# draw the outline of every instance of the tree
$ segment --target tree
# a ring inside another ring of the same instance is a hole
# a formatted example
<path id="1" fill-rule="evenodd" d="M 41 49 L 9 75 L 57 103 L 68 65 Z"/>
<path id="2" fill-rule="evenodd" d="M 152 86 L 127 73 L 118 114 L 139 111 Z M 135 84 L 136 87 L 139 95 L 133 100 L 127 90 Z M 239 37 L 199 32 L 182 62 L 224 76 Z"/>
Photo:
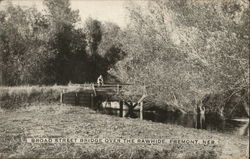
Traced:
<path id="1" fill-rule="evenodd" d="M 206 1 L 195 2 L 191 0 L 183 1 L 162 0 L 158 1 L 153 1 L 149 1 L 147 6 L 143 9 L 138 5 L 135 4 L 128 6 L 130 20 L 130 24 L 126 32 L 121 38 L 122 48 L 128 55 L 123 61 L 117 63 L 116 68 L 112 73 L 121 79 L 120 80 L 138 85 L 144 85 L 148 86 L 148 92 L 154 95 L 158 99 L 180 108 L 189 109 L 185 106 L 193 100 L 201 100 L 207 94 L 214 92 L 222 92 L 231 89 L 240 89 L 249 85 L 248 67 L 249 49 L 249 20 L 246 18 L 249 14 L 249 2 L 232 0 L 231 2 L 221 1 L 218 3 L 214 1 Z M 140 90 L 135 88 L 135 92 Z"/>
<path id="2" fill-rule="evenodd" d="M 92 73 L 91 76 L 91 81 L 95 81 L 99 75 L 101 73 L 99 72 L 98 71 L 97 64 L 99 63 L 101 58 L 100 57 L 98 53 L 98 47 L 102 39 L 102 33 L 101 26 L 101 22 L 97 20 L 91 19 L 93 18 L 88 18 L 85 23 L 84 29 L 87 37 L 87 51 L 91 58 L 90 59 L 90 64 L 91 62 L 90 69 Z"/>
<path id="3" fill-rule="evenodd" d="M 85 24 L 84 28 L 76 27 L 80 19 L 77 10 L 71 9 L 69 0 L 44 0 L 44 4 L 46 8 L 45 12 L 39 12 L 34 8 L 30 8 L 24 9 L 19 6 L 15 6 L 10 3 L 5 10 L 0 12 L 0 66 L 0 84 L 9 85 L 38 84 L 66 84 L 70 82 L 76 83 L 95 82 L 97 77 L 101 74 L 107 78 L 109 69 L 119 60 L 123 57 L 120 44 L 117 40 L 120 32 L 120 28 L 113 24 L 107 24 L 103 25 L 100 21 L 92 19 L 88 19 Z"/>
<path id="4" fill-rule="evenodd" d="M 90 56 L 90 63 L 89 67 L 91 79 L 91 81 L 96 81 L 97 77 L 101 74 L 107 79 L 105 80 L 109 80 L 110 75 L 108 72 L 115 64 L 117 62 L 123 58 L 125 54 L 124 53 L 121 48 L 121 44 L 118 37 L 120 36 L 121 31 L 119 27 L 115 24 L 111 23 L 101 23 L 100 21 L 90 18 L 86 20 L 84 29 L 87 37 L 87 51 Z"/>
<path id="5" fill-rule="evenodd" d="M 43 0 L 44 4 L 47 8 L 47 16 L 49 17 L 52 29 L 52 31 L 60 31 L 65 29 L 65 26 L 73 27 L 80 19 L 78 10 L 72 10 L 70 7 L 70 1 L 68 0 Z"/>
<path id="6" fill-rule="evenodd" d="M 60 0 L 45 0 L 44 3 L 47 8 L 47 16 L 50 22 L 50 28 L 51 26 L 50 34 L 49 47 L 50 51 L 54 53 L 55 58 L 50 61 L 51 65 L 48 69 L 48 76 L 51 76 L 55 78 L 51 82 L 53 83 L 66 84 L 70 81 L 75 82 L 83 82 L 88 81 L 88 74 L 86 74 L 87 70 L 86 66 L 88 66 L 88 61 L 85 49 L 86 45 L 85 35 L 82 29 L 76 29 L 75 26 L 79 19 L 78 11 L 73 10 L 70 8 L 70 4 L 69 0 L 62 1 Z"/>
<path id="7" fill-rule="evenodd" d="M 4 84 L 8 85 L 33 84 L 42 82 L 43 73 L 44 73 L 42 68 L 44 64 L 45 59 L 50 57 L 49 52 L 46 52 L 46 46 L 44 45 L 46 42 L 46 37 L 47 23 L 43 16 L 34 8 L 27 9 L 23 9 L 19 7 L 14 7 L 13 5 L 9 4 L 6 9 L 1 12 L 1 17 L 0 42 L 2 62 L 2 70 L 3 80 Z"/>
<path id="8" fill-rule="evenodd" d="M 122 31 L 119 26 L 115 24 L 110 22 L 107 22 L 102 25 L 102 31 L 103 33 L 102 40 L 98 48 L 98 53 L 101 57 L 102 58 L 101 62 L 97 63 L 100 65 L 98 67 L 102 75 L 103 73 L 105 77 L 108 77 L 109 76 L 108 80 L 115 80 L 117 83 L 117 78 L 110 76 L 112 75 L 108 72 L 113 68 L 114 68 L 115 64 L 121 60 L 126 56 L 125 52 L 122 49 L 122 45 L 119 40 L 121 39 L 119 38 L 122 34 Z"/>

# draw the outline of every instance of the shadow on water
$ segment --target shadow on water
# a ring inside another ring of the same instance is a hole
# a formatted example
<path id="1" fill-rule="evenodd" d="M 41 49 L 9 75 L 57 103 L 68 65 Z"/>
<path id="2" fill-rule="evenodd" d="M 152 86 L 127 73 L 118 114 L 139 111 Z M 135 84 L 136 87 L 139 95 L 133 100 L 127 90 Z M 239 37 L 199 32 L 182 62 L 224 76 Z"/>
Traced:
<path id="1" fill-rule="evenodd" d="M 224 120 L 219 117 L 219 115 L 211 113 L 207 114 L 204 115 L 206 116 L 201 116 L 196 114 L 192 114 L 190 113 L 184 114 L 177 111 L 165 111 L 159 110 L 161 111 L 145 111 L 143 114 L 144 120 L 149 120 L 155 122 L 166 123 L 180 125 L 190 128 L 203 129 L 214 132 L 218 132 L 237 135 L 248 136 L 249 134 L 249 120 L 242 121 L 232 120 Z M 103 109 L 102 112 L 103 113 L 116 116 L 119 116 L 119 110 L 110 108 L 108 109 Z M 139 116 L 139 111 L 134 112 L 137 117 Z"/>
<path id="2" fill-rule="evenodd" d="M 167 123 L 173 124 L 180 125 L 191 128 L 204 129 L 209 131 L 213 131 L 231 134 L 240 135 L 246 136 L 249 135 L 249 120 L 244 121 L 230 120 L 224 120 L 219 117 L 219 115 L 211 113 L 207 114 L 204 116 L 197 114 L 184 114 L 176 112 L 159 112 L 156 111 L 152 112 L 145 112 L 144 115 L 144 119 L 149 120 L 156 122 Z"/>

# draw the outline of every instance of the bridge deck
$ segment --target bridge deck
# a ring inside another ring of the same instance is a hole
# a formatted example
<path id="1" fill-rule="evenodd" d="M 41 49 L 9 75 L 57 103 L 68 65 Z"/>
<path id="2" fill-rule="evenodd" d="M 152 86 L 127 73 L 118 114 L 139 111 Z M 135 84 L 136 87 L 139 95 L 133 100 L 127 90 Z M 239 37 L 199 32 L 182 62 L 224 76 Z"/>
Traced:
<path id="1" fill-rule="evenodd" d="M 73 85 L 69 85 L 71 86 L 79 88 L 80 89 L 76 89 L 71 91 L 66 91 L 69 92 L 77 92 L 94 93 L 96 95 L 101 95 L 105 94 L 110 95 L 115 94 L 119 94 L 121 90 L 122 86 L 126 85 L 130 85 L 128 84 L 105 84 L 101 86 L 100 86 L 97 84 L 71 84 Z"/>
<path id="2" fill-rule="evenodd" d="M 126 85 L 130 85 L 128 84 L 105 84 L 101 86 L 100 86 L 96 84 L 70 84 L 68 89 L 63 92 L 60 97 L 60 102 L 63 103 L 82 106 L 89 106 L 92 108 L 96 107 L 95 106 L 99 107 L 101 103 L 106 101 L 106 105 L 108 101 L 109 103 L 111 97 L 114 97 L 121 98 L 116 100 L 117 101 L 119 106 L 118 107 L 120 114 L 121 117 L 125 116 L 126 117 L 130 117 L 134 116 L 133 110 L 136 109 L 136 110 L 140 109 L 140 118 L 143 119 L 143 101 L 146 97 L 148 95 L 144 95 L 135 103 L 131 101 L 128 102 L 118 96 L 121 95 L 121 90 L 122 86 Z M 102 96 L 99 99 L 98 96 Z"/>

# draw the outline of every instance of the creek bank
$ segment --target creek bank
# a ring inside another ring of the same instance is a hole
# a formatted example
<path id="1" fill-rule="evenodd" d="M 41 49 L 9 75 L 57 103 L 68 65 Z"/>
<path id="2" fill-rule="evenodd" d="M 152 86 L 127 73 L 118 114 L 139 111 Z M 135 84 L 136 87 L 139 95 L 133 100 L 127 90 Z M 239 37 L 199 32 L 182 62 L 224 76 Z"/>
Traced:
<path id="1" fill-rule="evenodd" d="M 45 104 L 42 103 L 38 104 L 33 103 L 28 107 L 11 110 L 7 110 L 1 113 L 0 118 L 0 152 L 3 157 L 22 158 L 24 157 L 29 158 L 49 158 L 53 157 L 68 158 L 112 158 L 119 158 L 123 159 L 128 158 L 136 158 L 134 159 L 145 158 L 150 159 L 157 158 L 161 159 L 168 158 L 184 158 L 188 159 L 195 158 L 222 158 L 230 156 L 241 158 L 247 158 L 247 153 L 248 138 L 231 135 L 200 130 L 169 124 L 156 123 L 148 121 L 136 119 L 120 118 L 98 113 L 85 107 L 79 107 L 55 103 Z M 30 144 L 25 142 L 27 137 L 38 137 L 81 138 L 134 139 L 173 139 L 177 140 L 190 139 L 198 139 L 219 141 L 219 144 L 171 144 L 167 143 L 161 144 L 148 144 L 144 143 L 138 144 L 129 143 L 125 144 L 119 143 L 101 143 L 95 144 L 91 143 L 77 144 L 72 143 L 66 144 Z M 229 151 L 233 149 L 236 151 Z"/>
<path id="2" fill-rule="evenodd" d="M 174 113 L 198 113 L 193 110 L 198 108 L 197 107 L 201 106 L 205 108 L 205 113 L 208 114 L 213 114 L 224 120 L 225 119 L 244 118 L 248 118 L 249 116 L 249 109 L 250 105 L 249 100 L 249 91 L 246 87 L 238 90 L 229 90 L 224 92 L 207 94 L 203 97 L 201 101 L 192 101 L 191 103 L 187 103 L 180 107 L 168 104 L 166 102 L 154 100 L 157 98 L 152 97 L 147 99 L 145 102 L 146 102 L 146 106 L 145 110 L 160 111 L 171 111 Z"/>
<path id="3" fill-rule="evenodd" d="M 210 94 L 206 95 L 202 101 L 202 105 L 207 108 L 206 109 L 207 113 L 215 113 L 219 115 L 222 119 L 244 118 L 249 118 L 249 105 L 250 107 L 249 98 L 249 92 L 248 88 L 241 88 L 243 89 L 235 90 L 229 90 L 225 92 L 219 93 Z"/>

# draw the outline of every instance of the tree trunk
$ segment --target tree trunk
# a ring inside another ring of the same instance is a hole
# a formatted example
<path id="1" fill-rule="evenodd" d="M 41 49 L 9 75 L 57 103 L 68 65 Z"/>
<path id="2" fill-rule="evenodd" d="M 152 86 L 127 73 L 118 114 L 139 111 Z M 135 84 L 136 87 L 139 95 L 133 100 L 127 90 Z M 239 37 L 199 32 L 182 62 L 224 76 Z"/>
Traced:
<path id="1" fill-rule="evenodd" d="M 0 55 L 0 86 L 3 86 L 4 84 L 3 79 L 4 81 L 3 76 L 3 62 L 2 55 Z"/>
<path id="2" fill-rule="evenodd" d="M 219 114 L 222 119 L 225 119 L 224 112 L 224 108 L 223 106 L 220 110 Z"/>
<path id="3" fill-rule="evenodd" d="M 248 115 L 249 117 L 249 106 L 245 100 L 243 103 L 243 107 L 244 106 L 246 112 Z"/>

